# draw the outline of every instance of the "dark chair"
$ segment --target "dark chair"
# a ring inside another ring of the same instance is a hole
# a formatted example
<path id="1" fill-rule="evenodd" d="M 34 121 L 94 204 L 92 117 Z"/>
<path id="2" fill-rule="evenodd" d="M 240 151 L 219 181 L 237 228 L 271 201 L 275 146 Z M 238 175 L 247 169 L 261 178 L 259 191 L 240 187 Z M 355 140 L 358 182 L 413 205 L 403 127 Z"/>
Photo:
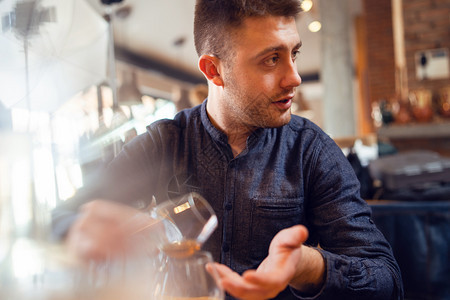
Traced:
<path id="1" fill-rule="evenodd" d="M 368 201 L 373 210 L 373 219 L 377 227 L 381 230 L 392 247 L 402 273 L 406 299 L 446 300 L 450 299 L 450 201 L 409 202 L 405 201 L 381 201 Z"/>

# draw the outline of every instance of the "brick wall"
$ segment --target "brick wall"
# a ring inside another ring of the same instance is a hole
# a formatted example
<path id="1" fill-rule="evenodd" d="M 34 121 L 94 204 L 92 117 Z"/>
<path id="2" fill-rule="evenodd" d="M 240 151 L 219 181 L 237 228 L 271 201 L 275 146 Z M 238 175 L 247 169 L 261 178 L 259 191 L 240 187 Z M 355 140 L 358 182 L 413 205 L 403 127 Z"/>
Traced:
<path id="1" fill-rule="evenodd" d="M 370 102 L 377 101 L 381 99 L 388 99 L 395 95 L 395 63 L 391 7 L 391 0 L 363 0 L 363 4 L 365 20 L 366 30 L 367 54 L 366 52 L 367 65 L 368 99 Z"/>
<path id="2" fill-rule="evenodd" d="M 373 102 L 383 99 L 390 100 L 396 93 L 396 85 L 395 64 L 391 0 L 362 0 L 364 14 L 363 15 L 365 30 L 365 36 L 362 42 L 366 42 L 363 52 L 366 61 L 364 67 L 364 76 L 365 86 L 359 85 L 364 90 L 361 94 L 365 96 L 359 101 L 367 107 Z M 438 92 L 442 87 L 450 85 L 450 79 L 418 80 L 416 74 L 415 55 L 417 51 L 444 48 L 450 49 L 450 0 L 403 0 L 404 36 L 408 87 L 410 91 L 419 88 L 431 89 L 436 97 Z"/>
<path id="3" fill-rule="evenodd" d="M 450 49 L 450 0 L 403 0 L 403 10 L 405 37 L 405 48 L 408 78 L 408 89 L 425 88 L 431 89 L 435 92 L 445 85 L 450 85 L 450 79 L 420 80 L 416 79 L 415 55 L 416 51 L 443 48 Z"/>

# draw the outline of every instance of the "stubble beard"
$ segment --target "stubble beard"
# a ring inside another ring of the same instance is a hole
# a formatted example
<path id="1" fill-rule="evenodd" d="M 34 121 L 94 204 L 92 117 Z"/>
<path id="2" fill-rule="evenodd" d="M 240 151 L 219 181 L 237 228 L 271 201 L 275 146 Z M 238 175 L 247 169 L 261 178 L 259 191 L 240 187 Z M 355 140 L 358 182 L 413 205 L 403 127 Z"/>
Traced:
<path id="1" fill-rule="evenodd" d="M 250 96 L 244 92 L 240 90 L 238 85 L 233 79 L 228 82 L 228 89 L 233 93 L 226 93 L 225 96 L 226 97 L 225 102 L 227 106 L 227 110 L 231 112 L 235 121 L 234 126 L 242 129 L 246 129 L 250 131 L 256 130 L 258 128 L 271 128 L 280 127 L 288 123 L 291 118 L 291 109 L 282 112 L 278 108 L 274 107 L 272 102 L 277 100 L 284 95 L 289 94 L 289 91 L 284 91 L 276 95 L 270 96 L 262 92 L 254 96 Z"/>
<path id="2" fill-rule="evenodd" d="M 285 90 L 275 95 L 270 96 L 262 92 L 252 95 L 245 91 L 237 81 L 233 73 L 234 65 L 233 56 L 224 59 L 227 70 L 224 75 L 226 86 L 223 102 L 225 111 L 231 116 L 227 125 L 228 132 L 237 136 L 244 134 L 251 135 L 257 128 L 271 128 L 280 127 L 288 123 L 291 118 L 291 108 L 286 111 L 282 112 L 277 108 L 273 106 L 272 102 L 277 100 L 281 97 L 292 93 L 292 90 Z"/>

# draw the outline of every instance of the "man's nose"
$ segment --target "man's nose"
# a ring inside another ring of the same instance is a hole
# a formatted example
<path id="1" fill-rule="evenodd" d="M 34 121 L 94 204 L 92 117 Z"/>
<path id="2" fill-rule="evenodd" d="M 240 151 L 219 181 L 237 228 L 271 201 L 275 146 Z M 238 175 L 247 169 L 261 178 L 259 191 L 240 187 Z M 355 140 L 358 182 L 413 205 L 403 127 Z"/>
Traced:
<path id="1" fill-rule="evenodd" d="M 289 61 L 289 62 L 286 67 L 284 75 L 280 83 L 281 87 L 284 88 L 291 88 L 296 87 L 300 85 L 302 81 L 300 76 L 297 70 L 297 66 L 295 62 L 296 61 Z"/>

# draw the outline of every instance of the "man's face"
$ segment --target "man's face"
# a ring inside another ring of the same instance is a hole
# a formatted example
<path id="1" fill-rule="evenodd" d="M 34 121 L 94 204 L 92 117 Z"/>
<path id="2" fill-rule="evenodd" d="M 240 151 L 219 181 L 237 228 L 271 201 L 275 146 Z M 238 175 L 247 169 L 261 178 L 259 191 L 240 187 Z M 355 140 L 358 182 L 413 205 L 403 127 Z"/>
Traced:
<path id="1" fill-rule="evenodd" d="M 233 55 L 223 66 L 224 96 L 222 100 L 228 121 L 238 127 L 256 128 L 279 127 L 289 122 L 291 117 L 290 110 L 296 87 L 302 82 L 298 74 L 295 59 L 301 45 L 294 18 L 276 17 L 265 17 L 249 18 L 245 20 L 242 26 L 234 32 L 229 42 L 232 48 Z"/>

